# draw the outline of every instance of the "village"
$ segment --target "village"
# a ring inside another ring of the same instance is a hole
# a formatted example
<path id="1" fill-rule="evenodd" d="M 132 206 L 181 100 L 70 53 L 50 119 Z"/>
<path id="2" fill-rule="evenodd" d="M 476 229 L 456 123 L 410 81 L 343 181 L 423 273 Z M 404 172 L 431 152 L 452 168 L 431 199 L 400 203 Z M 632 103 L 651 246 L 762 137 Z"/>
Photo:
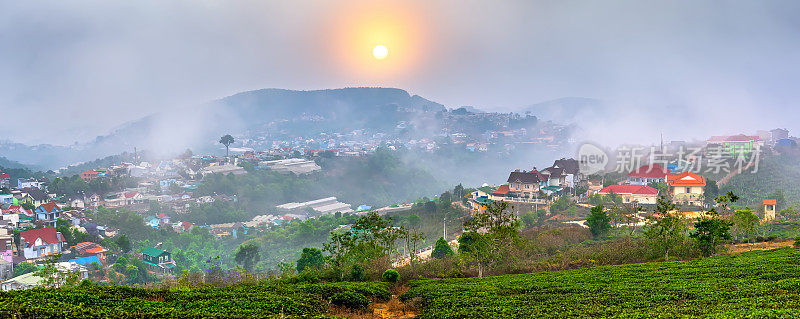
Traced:
<path id="1" fill-rule="evenodd" d="M 214 224 L 198 224 L 182 220 L 191 205 L 238 201 L 234 195 L 195 196 L 194 192 L 207 176 L 242 176 L 255 169 L 296 176 L 318 173 L 323 168 L 313 159 L 320 156 L 358 156 L 362 153 L 304 149 L 299 157 L 292 148 L 278 147 L 267 151 L 239 150 L 236 155 L 222 157 L 185 154 L 175 158 L 154 163 L 143 161 L 127 162 L 82 171 L 78 176 L 83 185 L 96 185 L 100 181 L 126 181 L 106 188 L 104 193 L 67 189 L 63 180 L 18 179 L 13 186 L 9 174 L 0 173 L 0 204 L 2 208 L 0 235 L 0 286 L 4 290 L 28 289 L 37 285 L 44 279 L 29 272 L 15 276 L 15 267 L 39 265 L 56 256 L 58 269 L 87 278 L 92 271 L 113 266 L 109 258 L 120 253 L 103 247 L 101 243 L 125 237 L 126 230 L 99 224 L 90 217 L 92 212 L 101 209 L 123 209 L 138 213 L 142 223 L 153 230 L 169 230 L 179 234 L 202 228 L 218 239 L 236 238 L 242 235 L 328 215 L 356 215 L 376 211 L 382 214 L 402 212 L 411 208 L 412 204 L 394 205 L 375 209 L 367 203 L 343 203 L 331 196 L 303 202 L 288 202 L 277 205 L 248 220 Z M 758 135 L 715 136 L 700 144 L 671 142 L 650 153 L 645 152 L 638 157 L 614 155 L 617 166 L 602 172 L 585 173 L 585 164 L 573 158 L 560 158 L 546 168 L 526 170 L 513 169 L 504 183 L 492 186 L 485 184 L 471 192 L 467 204 L 473 213 L 484 211 L 494 201 L 509 202 L 516 215 L 544 210 L 547 218 L 553 221 L 585 226 L 585 213 L 575 212 L 599 204 L 632 206 L 637 213 L 627 224 L 644 225 L 648 208 L 655 205 L 659 196 L 666 196 L 681 206 L 675 213 L 687 219 L 702 217 L 712 198 L 718 195 L 718 184 L 709 180 L 709 175 L 722 181 L 757 164 L 744 164 L 737 173 L 733 165 L 737 158 L 756 158 L 761 152 L 792 152 L 797 148 L 795 138 L 790 138 L 787 130 L 777 129 Z M 152 274 L 172 276 L 176 263 L 170 253 L 155 243 L 134 254 Z M 765 198 L 757 210 L 764 222 L 776 219 L 776 198 Z M 147 215 L 153 204 L 170 209 L 174 214 Z M 726 163 L 724 171 L 712 166 L 712 162 Z M 711 157 L 723 154 L 727 160 L 720 161 Z M 683 147 L 697 149 L 691 153 L 682 151 Z M 62 232 L 87 235 L 83 236 L 66 235 Z M 630 165 L 650 161 L 634 168 Z M 707 169 L 697 169 L 704 162 Z M 459 142 L 471 147 L 464 139 Z M 370 152 L 363 147 L 359 152 Z"/>

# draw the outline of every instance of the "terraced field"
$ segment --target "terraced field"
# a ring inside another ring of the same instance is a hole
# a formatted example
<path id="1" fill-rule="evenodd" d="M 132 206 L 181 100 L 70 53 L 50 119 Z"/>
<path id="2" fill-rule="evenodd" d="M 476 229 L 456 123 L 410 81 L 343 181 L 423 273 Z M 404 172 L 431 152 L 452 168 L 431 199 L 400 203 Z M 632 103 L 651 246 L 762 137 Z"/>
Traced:
<path id="1" fill-rule="evenodd" d="M 557 318 L 592 317 L 648 318 L 703 317 L 736 318 L 750 317 L 759 318 L 800 318 L 800 249 L 784 248 L 769 251 L 757 251 L 734 255 L 728 255 L 686 262 L 654 263 L 600 267 L 563 271 L 464 279 L 424 280 L 412 282 L 411 289 L 401 296 L 401 300 L 417 299 L 423 305 L 418 318 Z"/>

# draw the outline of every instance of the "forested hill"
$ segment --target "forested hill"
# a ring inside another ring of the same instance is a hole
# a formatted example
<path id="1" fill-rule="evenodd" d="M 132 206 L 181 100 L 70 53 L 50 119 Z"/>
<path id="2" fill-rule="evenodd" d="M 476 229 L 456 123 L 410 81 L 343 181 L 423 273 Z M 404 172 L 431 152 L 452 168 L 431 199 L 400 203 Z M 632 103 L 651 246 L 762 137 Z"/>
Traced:
<path id="1" fill-rule="evenodd" d="M 392 128 L 400 121 L 406 120 L 418 113 L 433 113 L 444 110 L 444 106 L 401 89 L 376 87 L 372 88 L 350 88 L 304 91 L 277 89 L 264 89 L 240 93 L 204 104 L 157 113 L 126 123 L 107 135 L 100 136 L 86 143 L 69 146 L 38 145 L 28 146 L 16 143 L 0 143 L 0 152 L 14 160 L 37 165 L 50 169 L 90 160 L 124 152 L 132 152 L 135 148 L 157 152 L 180 152 L 188 148 L 200 152 L 216 150 L 216 139 L 223 134 L 251 131 L 260 131 L 277 123 L 289 123 L 280 128 L 289 134 L 308 135 L 327 130 L 351 130 L 367 128 Z M 291 122 L 303 118 L 302 124 Z"/>

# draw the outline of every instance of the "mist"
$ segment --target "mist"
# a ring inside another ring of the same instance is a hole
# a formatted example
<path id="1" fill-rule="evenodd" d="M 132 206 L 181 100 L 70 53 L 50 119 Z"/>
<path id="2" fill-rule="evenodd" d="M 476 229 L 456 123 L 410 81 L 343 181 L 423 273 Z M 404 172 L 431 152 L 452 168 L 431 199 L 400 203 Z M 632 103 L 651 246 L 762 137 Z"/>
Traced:
<path id="1" fill-rule="evenodd" d="M 689 139 L 779 127 L 797 131 L 798 112 L 794 112 L 800 93 L 794 88 L 800 77 L 800 67 L 797 63 L 800 3 L 793 1 L 671 1 L 658 4 L 635 1 L 597 2 L 561 1 L 444 1 L 431 4 L 423 1 L 369 2 L 374 7 L 405 6 L 423 31 L 419 41 L 419 61 L 391 75 L 344 69 L 331 48 L 338 45 L 329 31 L 331 21 L 347 18 L 353 8 L 367 7 L 364 1 L 321 3 L 313 1 L 274 2 L 252 1 L 215 2 L 207 1 L 139 1 L 132 3 L 114 1 L 44 2 L 0 1 L 0 109 L 7 120 L 0 128 L 0 138 L 17 142 L 67 145 L 101 136 L 132 120 L 167 110 L 182 110 L 239 92 L 262 88 L 317 89 L 356 86 L 382 86 L 402 88 L 451 108 L 468 105 L 489 111 L 514 111 L 542 101 L 572 96 L 600 99 L 606 107 L 596 125 L 584 125 L 585 134 L 600 143 L 654 143 L 662 132 L 667 140 Z"/>

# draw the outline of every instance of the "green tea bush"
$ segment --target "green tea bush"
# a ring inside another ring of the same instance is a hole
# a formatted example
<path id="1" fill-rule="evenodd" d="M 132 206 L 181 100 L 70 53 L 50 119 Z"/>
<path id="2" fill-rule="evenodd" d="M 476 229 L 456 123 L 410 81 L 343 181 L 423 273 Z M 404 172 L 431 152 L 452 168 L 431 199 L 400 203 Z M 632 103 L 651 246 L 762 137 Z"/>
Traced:
<path id="1" fill-rule="evenodd" d="M 382 277 L 384 281 L 391 282 L 397 282 L 400 276 L 399 272 L 393 269 L 388 269 L 383 273 Z"/>
<path id="2" fill-rule="evenodd" d="M 331 303 L 335 305 L 342 306 L 352 309 L 366 309 L 370 302 L 364 295 L 357 293 L 349 291 L 346 291 L 334 294 L 330 299 Z"/>

